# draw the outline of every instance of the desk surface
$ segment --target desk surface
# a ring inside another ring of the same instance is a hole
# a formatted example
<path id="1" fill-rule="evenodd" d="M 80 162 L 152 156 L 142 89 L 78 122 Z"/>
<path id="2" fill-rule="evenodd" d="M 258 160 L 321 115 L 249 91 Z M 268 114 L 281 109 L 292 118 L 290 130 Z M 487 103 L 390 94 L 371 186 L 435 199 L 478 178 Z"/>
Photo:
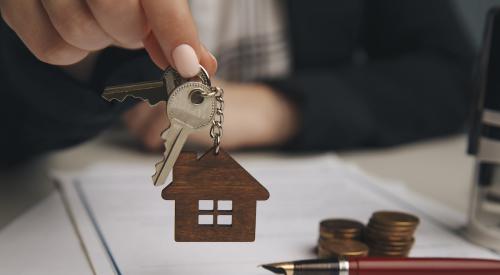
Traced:
<path id="1" fill-rule="evenodd" d="M 409 188 L 417 192 L 433 198 L 461 211 L 466 211 L 468 203 L 468 195 L 471 183 L 474 159 L 466 154 L 466 140 L 465 135 L 428 141 L 385 149 L 355 151 L 338 154 L 343 160 L 354 163 L 369 173 L 383 178 L 394 179 L 404 182 Z M 53 158 L 52 166 L 64 170 L 76 170 L 81 169 L 97 161 L 110 160 L 121 162 L 140 162 L 155 163 L 159 158 L 159 154 L 147 154 L 136 149 L 129 148 L 130 140 L 118 138 L 118 146 L 115 137 L 103 137 L 99 139 L 60 153 Z M 250 158 L 271 157 L 276 155 L 271 153 L 244 153 L 242 157 Z M 454 190 L 454 195 L 450 196 L 449 190 Z"/>
<path id="2" fill-rule="evenodd" d="M 9 187 L 11 203 L 18 202 L 17 211 L 26 207 L 26 193 L 32 201 L 34 193 L 51 194 L 0 230 L 0 273 L 12 272 L 27 274 L 49 274 L 90 274 L 85 257 L 79 248 L 78 240 L 65 213 L 61 199 L 56 192 L 50 192 L 51 184 L 43 188 L 39 186 L 31 187 L 37 191 L 26 192 L 27 185 L 17 188 Z M 473 159 L 465 154 L 465 138 L 461 136 L 407 145 L 383 150 L 357 151 L 338 154 L 342 159 L 356 164 L 372 175 L 398 180 L 405 183 L 410 189 L 440 201 L 454 208 L 466 212 L 473 165 Z M 123 144 L 130 144 L 130 140 L 120 140 L 108 135 L 71 149 L 60 152 L 49 159 L 49 166 L 60 170 L 75 171 L 99 161 L 134 162 L 154 163 L 158 158 L 158 154 L 146 154 Z M 251 158 L 276 157 L 273 153 L 246 153 L 239 156 L 243 158 Z M 13 211 L 17 207 L 8 207 Z"/>

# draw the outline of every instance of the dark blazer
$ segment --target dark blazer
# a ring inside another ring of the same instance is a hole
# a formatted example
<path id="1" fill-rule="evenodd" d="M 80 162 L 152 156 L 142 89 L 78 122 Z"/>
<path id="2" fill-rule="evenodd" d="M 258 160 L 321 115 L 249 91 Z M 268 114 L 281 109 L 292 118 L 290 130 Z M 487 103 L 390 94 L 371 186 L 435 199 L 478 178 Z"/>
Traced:
<path id="1" fill-rule="evenodd" d="M 262 80 L 291 98 L 301 111 L 300 132 L 286 145 L 290 150 L 332 150 L 359 147 L 386 146 L 462 131 L 469 104 L 469 83 L 473 57 L 473 50 L 452 4 L 446 0 L 325 0 L 311 1 L 289 0 L 286 4 L 289 21 L 289 31 L 293 60 L 293 74 L 288 79 L 268 79 Z M 48 65 L 36 60 L 4 22 L 0 22 L 0 107 L 2 126 L 0 138 L 0 162 L 18 161 L 49 151 L 77 144 L 95 136 L 116 121 L 122 111 L 132 104 L 110 104 L 99 98 L 104 85 L 155 79 L 162 73 L 150 62 L 144 51 L 129 51 L 111 48 L 100 55 L 96 69 L 89 83 L 81 83 L 71 78 L 55 66 Z"/>

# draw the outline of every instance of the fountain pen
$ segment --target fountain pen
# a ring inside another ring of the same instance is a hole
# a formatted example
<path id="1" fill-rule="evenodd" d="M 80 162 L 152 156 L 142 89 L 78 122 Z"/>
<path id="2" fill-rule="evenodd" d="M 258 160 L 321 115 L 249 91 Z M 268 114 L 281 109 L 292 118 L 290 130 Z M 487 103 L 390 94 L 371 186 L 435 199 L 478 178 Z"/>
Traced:
<path id="1" fill-rule="evenodd" d="M 421 275 L 500 275 L 500 261 L 483 259 L 448 258 L 369 258 L 348 258 L 310 260 L 265 264 L 261 267 L 278 274 L 295 275 Z"/>

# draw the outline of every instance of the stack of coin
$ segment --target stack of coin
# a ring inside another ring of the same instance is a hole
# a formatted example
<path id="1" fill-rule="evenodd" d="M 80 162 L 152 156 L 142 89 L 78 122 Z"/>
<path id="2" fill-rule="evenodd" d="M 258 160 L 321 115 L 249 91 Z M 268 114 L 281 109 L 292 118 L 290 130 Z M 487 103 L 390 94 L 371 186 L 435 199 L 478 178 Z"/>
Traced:
<path id="1" fill-rule="evenodd" d="M 381 211 L 373 214 L 364 232 L 364 241 L 370 248 L 370 256 L 397 257 L 407 257 L 415 241 L 414 234 L 419 223 L 419 219 L 413 215 L 405 213 L 389 211 Z"/>
<path id="2" fill-rule="evenodd" d="M 346 219 L 328 219 L 320 222 L 320 238 L 327 239 L 352 240 L 360 240 L 363 234 L 364 225 L 358 221 Z"/>
<path id="3" fill-rule="evenodd" d="M 321 242 L 318 246 L 317 250 L 319 258 L 336 258 L 341 256 L 346 257 L 364 257 L 368 256 L 369 251 L 369 247 L 365 244 L 359 241 L 353 240 L 338 240 L 332 239 Z"/>
<path id="4" fill-rule="evenodd" d="M 330 219 L 324 220 L 320 223 L 320 235 L 317 250 L 319 258 L 329 258 L 343 256 L 368 256 L 368 248 L 366 245 L 359 241 L 363 235 L 364 225 L 360 222 L 352 220 L 342 219 Z"/>

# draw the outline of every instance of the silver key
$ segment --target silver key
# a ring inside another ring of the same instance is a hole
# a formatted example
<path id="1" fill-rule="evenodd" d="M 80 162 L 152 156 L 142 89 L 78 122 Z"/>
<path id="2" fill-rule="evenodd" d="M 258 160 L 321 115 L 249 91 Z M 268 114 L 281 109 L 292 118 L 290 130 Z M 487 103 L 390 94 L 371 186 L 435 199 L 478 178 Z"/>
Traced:
<path id="1" fill-rule="evenodd" d="M 162 80 L 158 81 L 152 81 L 112 86 L 106 87 L 102 95 L 107 101 L 117 100 L 123 102 L 126 98 L 131 97 L 138 98 L 148 102 L 151 106 L 155 105 L 161 101 L 167 101 L 169 96 L 175 88 L 189 81 L 195 81 L 200 82 L 208 86 L 211 86 L 211 82 L 205 69 L 201 67 L 200 71 L 197 76 L 196 76 L 191 79 L 183 79 L 178 72 L 171 67 L 168 67 L 163 74 Z"/>
<path id="2" fill-rule="evenodd" d="M 176 70 L 169 66 L 165 71 L 163 76 L 163 80 L 165 84 L 167 92 L 170 95 L 174 89 L 185 83 L 189 81 L 193 81 L 200 82 L 208 86 L 211 86 L 211 82 L 208 74 L 204 67 L 200 65 L 200 72 L 194 77 L 190 79 L 186 79 L 181 76 Z"/>
<path id="3" fill-rule="evenodd" d="M 211 87 L 198 82 L 188 82 L 176 88 L 171 94 L 167 104 L 167 115 L 170 121 L 170 127 L 162 133 L 162 137 L 165 141 L 164 159 L 156 164 L 156 172 L 152 177 L 154 185 L 157 186 L 164 184 L 167 177 L 176 161 L 189 134 L 210 124 L 213 119 L 215 114 L 216 100 L 214 96 L 203 96 L 203 94 L 212 94 Z"/>

